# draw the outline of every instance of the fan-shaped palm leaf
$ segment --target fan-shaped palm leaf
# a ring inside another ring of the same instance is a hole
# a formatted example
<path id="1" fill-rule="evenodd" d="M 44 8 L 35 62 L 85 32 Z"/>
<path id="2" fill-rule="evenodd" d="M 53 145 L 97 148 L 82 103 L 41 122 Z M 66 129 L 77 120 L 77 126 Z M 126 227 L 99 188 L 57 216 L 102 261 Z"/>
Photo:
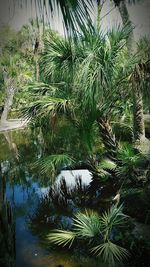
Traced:
<path id="1" fill-rule="evenodd" d="M 76 232 L 77 236 L 84 238 L 92 238 L 98 236 L 101 232 L 101 224 L 100 219 L 97 213 L 96 213 L 92 211 L 87 211 L 86 209 L 85 213 L 80 213 L 76 214 L 74 219 L 73 222 L 73 230 Z"/>
<path id="2" fill-rule="evenodd" d="M 114 170 L 116 167 L 116 163 L 108 159 L 105 159 L 101 161 L 99 165 L 98 163 L 98 167 L 101 169 L 108 170 L 106 169 L 110 170 Z"/>
<path id="3" fill-rule="evenodd" d="M 74 60 L 74 54 L 73 43 L 71 38 L 63 38 L 59 36 L 53 34 L 49 34 L 45 39 L 45 43 L 44 50 L 43 54 L 41 58 L 41 68 L 47 78 L 49 78 L 53 81 L 60 80 L 58 81 L 67 80 L 71 80 L 72 76 Z"/>
<path id="4" fill-rule="evenodd" d="M 128 257 L 129 256 L 129 252 L 125 249 L 109 241 L 107 243 L 101 244 L 97 246 L 90 250 L 98 256 L 102 256 L 102 257 L 105 262 L 109 262 L 111 265 L 111 266 L 115 264 L 116 260 L 117 261 L 121 262 L 123 259 Z"/>
<path id="5" fill-rule="evenodd" d="M 60 154 L 56 155 L 51 155 L 46 157 L 42 159 L 40 159 L 34 163 L 34 167 L 38 167 L 42 173 L 50 172 L 52 175 L 52 176 L 56 175 L 56 172 L 65 166 L 69 165 L 73 165 L 75 162 L 76 161 L 69 156 L 70 155 L 64 154 Z"/>
<path id="6" fill-rule="evenodd" d="M 58 245 L 63 246 L 69 245 L 69 247 L 71 247 L 74 240 L 76 236 L 76 233 L 75 233 L 71 231 L 56 230 L 56 232 L 54 233 L 49 234 L 48 236 L 48 240 L 53 243 Z"/>
<path id="7" fill-rule="evenodd" d="M 76 214 L 73 220 L 72 231 L 66 231 L 58 230 L 49 235 L 48 237 L 51 242 L 55 244 L 62 245 L 69 245 L 71 246 L 75 238 L 82 238 L 87 240 L 92 241 L 96 240 L 100 244 L 90 249 L 93 253 L 99 256 L 102 256 L 104 260 L 112 264 L 113 264 L 117 261 L 121 261 L 130 254 L 127 251 L 127 250 L 117 245 L 110 241 L 109 237 L 113 226 L 116 226 L 124 223 L 125 216 L 122 212 L 122 206 L 117 207 L 113 205 L 108 212 L 106 212 L 101 216 L 94 212 L 85 211 L 85 213 L 81 213 Z"/>
<path id="8" fill-rule="evenodd" d="M 133 146 L 129 145 L 124 145 L 119 152 L 118 158 L 123 161 L 123 163 L 128 165 L 129 167 L 129 165 L 133 166 L 134 165 L 138 165 L 139 162 L 142 157 L 140 154 L 141 153 L 137 153 L 134 148 Z"/>
<path id="9" fill-rule="evenodd" d="M 127 215 L 123 214 L 122 209 L 123 208 L 121 204 L 120 206 L 113 205 L 108 211 L 104 212 L 102 216 L 101 217 L 101 223 L 104 233 L 104 239 L 107 240 L 109 239 L 109 235 L 113 227 L 119 225 L 124 224 L 124 221 L 126 217 L 127 219 Z"/>

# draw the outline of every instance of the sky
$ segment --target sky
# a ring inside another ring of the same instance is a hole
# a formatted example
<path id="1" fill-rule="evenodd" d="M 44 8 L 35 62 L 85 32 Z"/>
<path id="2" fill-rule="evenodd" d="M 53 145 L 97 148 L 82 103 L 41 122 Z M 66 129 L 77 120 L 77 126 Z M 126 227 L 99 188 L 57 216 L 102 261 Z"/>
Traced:
<path id="1" fill-rule="evenodd" d="M 27 23 L 29 19 L 29 18 L 37 16 L 36 15 L 35 9 L 34 5 L 31 9 L 30 0 L 26 0 L 28 4 L 27 7 L 20 8 L 16 8 L 14 4 L 13 3 L 19 1 L 17 0 L 0 0 L 0 25 L 2 28 L 4 24 L 9 24 L 12 28 L 17 29 L 21 28 L 22 25 Z M 144 35 L 150 36 L 150 0 L 144 0 L 139 3 L 140 4 L 132 5 L 128 5 L 128 9 L 130 16 L 132 22 L 135 27 L 134 34 L 135 35 L 135 39 L 137 40 L 142 36 L 146 36 Z M 110 0 L 106 0 L 102 10 L 102 12 L 101 16 L 104 17 L 102 21 L 102 28 L 105 29 L 112 27 L 112 25 L 116 25 L 122 22 L 118 11 L 117 8 L 115 8 Z M 56 30 L 61 34 L 63 34 L 63 26 L 61 20 L 61 16 L 59 16 L 55 14 L 53 20 L 50 22 L 52 29 Z M 110 11 L 110 12 L 106 17 L 105 15 Z M 34 2 L 37 0 L 33 1 Z"/>

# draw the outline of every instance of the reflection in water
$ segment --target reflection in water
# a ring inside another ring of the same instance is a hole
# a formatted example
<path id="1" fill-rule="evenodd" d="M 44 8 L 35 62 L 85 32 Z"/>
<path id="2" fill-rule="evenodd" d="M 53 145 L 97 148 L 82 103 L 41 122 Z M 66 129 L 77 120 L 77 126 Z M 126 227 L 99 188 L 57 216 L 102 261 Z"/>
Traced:
<path id="1" fill-rule="evenodd" d="M 41 147 L 37 140 L 32 137 L 30 131 L 26 130 L 22 130 L 9 133 L 0 134 L 0 164 L 3 175 L 5 175 L 7 182 L 6 192 L 7 198 L 11 201 L 16 217 L 16 267 L 56 267 L 61 264 L 65 267 L 96 267 L 100 266 L 102 267 L 105 265 L 99 264 L 91 259 L 83 258 L 81 259 L 68 253 L 59 251 L 59 253 L 50 250 L 48 251 L 41 242 L 40 238 L 32 234 L 27 225 L 27 217 L 35 208 L 41 195 L 46 192 L 48 183 L 44 185 L 43 178 L 38 176 L 31 167 L 31 163 L 38 159 L 42 152 Z M 66 177 L 69 177 L 71 184 L 75 180 L 74 175 L 78 174 L 72 172 L 70 176 L 70 171 L 65 173 L 63 170 L 58 179 L 66 174 Z M 90 174 L 85 171 L 85 183 L 89 182 L 91 178 Z"/>
<path id="2" fill-rule="evenodd" d="M 12 140 L 12 132 L 11 131 L 9 132 L 4 132 L 3 135 L 5 136 L 6 140 L 8 143 L 8 144 L 10 151 L 12 151 L 16 159 L 19 160 L 19 156 L 18 149 L 16 143 L 15 144 Z"/>
<path id="3" fill-rule="evenodd" d="M 87 170 L 70 170 L 72 171 L 68 170 L 62 170 L 60 174 L 59 174 L 57 178 L 56 183 L 58 182 L 58 184 L 63 177 L 64 177 L 66 181 L 68 187 L 69 186 L 74 186 L 75 184 L 76 178 L 81 176 L 82 174 L 82 180 L 83 184 L 88 185 L 91 181 L 91 175 L 89 171 Z"/>

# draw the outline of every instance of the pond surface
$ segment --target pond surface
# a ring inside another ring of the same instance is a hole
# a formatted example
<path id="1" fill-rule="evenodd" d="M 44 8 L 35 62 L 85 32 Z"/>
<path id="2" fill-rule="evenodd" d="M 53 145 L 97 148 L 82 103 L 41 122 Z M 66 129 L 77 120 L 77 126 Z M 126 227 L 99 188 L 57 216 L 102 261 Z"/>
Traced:
<path id="1" fill-rule="evenodd" d="M 60 251 L 55 252 L 44 246 L 40 239 L 40 237 L 32 233 L 28 227 L 27 220 L 29 214 L 32 213 L 37 205 L 39 197 L 42 196 L 50 185 L 50 178 L 41 176 L 33 170 L 32 165 L 33 162 L 40 158 L 42 151 L 42 144 L 39 136 L 31 134 L 29 129 L 2 133 L 0 135 L 0 154 L 1 172 L 6 178 L 7 183 L 6 190 L 7 199 L 11 202 L 15 214 L 16 222 L 16 267 L 56 267 L 61 264 L 65 267 L 99 267 L 107 267 L 101 263 L 94 260 L 94 259 L 76 255 L 73 255 L 69 252 Z M 75 175 L 80 174 L 79 171 L 72 172 L 68 171 L 62 171 L 58 178 L 66 175 L 66 179 L 70 179 L 68 183 L 73 184 Z M 83 175 L 87 184 L 91 178 L 89 173 L 85 170 Z"/>

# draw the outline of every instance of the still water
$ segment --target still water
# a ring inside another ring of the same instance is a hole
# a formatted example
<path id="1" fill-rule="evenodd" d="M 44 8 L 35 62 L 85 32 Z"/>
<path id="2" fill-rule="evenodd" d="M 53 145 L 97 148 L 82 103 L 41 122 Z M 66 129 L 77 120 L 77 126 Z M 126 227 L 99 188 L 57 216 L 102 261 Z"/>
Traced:
<path id="1" fill-rule="evenodd" d="M 36 173 L 32 167 L 32 163 L 42 156 L 42 144 L 39 136 L 33 136 L 30 131 L 26 129 L 17 131 L 1 133 L 0 136 L 0 155 L 1 171 L 6 178 L 7 183 L 6 190 L 7 199 L 11 202 L 14 212 L 16 220 L 16 267 L 56 267 L 61 264 L 65 267 L 102 267 L 106 266 L 101 263 L 94 260 L 95 259 L 74 255 L 70 252 L 60 251 L 55 252 L 41 243 L 40 237 L 32 233 L 28 227 L 27 220 L 29 214 L 33 212 L 37 205 L 39 199 L 46 191 L 50 184 L 49 177 L 43 177 Z M 72 172 L 68 171 L 62 171 L 58 177 L 58 181 L 63 176 L 65 176 L 71 186 L 72 185 L 77 174 L 81 174 L 79 171 Z M 82 172 L 82 179 L 84 179 L 86 183 L 90 182 L 91 176 L 86 170 Z"/>

